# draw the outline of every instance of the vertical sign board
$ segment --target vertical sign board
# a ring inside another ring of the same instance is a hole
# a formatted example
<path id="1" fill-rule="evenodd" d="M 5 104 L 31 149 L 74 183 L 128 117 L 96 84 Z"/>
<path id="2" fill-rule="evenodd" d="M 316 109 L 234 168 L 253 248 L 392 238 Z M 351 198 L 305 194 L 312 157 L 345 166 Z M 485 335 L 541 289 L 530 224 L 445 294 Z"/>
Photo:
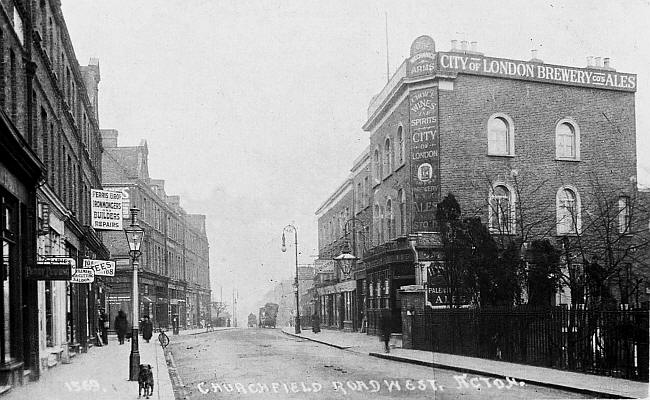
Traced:
<path id="1" fill-rule="evenodd" d="M 412 216 L 412 232 L 429 232 L 434 230 L 435 212 L 440 195 L 439 142 L 438 105 L 438 87 L 432 87 L 411 92 L 409 98 L 410 133 L 411 145 L 410 155 L 411 161 L 411 181 L 413 209 Z"/>
<path id="2" fill-rule="evenodd" d="M 91 189 L 91 217 L 92 227 L 97 230 L 122 230 L 122 193 L 110 191 Z"/>
<path id="3" fill-rule="evenodd" d="M 451 291 L 444 277 L 444 261 L 428 261 L 419 263 L 421 268 L 423 267 L 426 272 L 426 277 L 425 304 L 433 308 L 445 308 L 451 305 L 458 306 L 466 306 L 470 304 L 470 297 L 467 288 L 462 286 L 458 287 L 455 291 Z"/>

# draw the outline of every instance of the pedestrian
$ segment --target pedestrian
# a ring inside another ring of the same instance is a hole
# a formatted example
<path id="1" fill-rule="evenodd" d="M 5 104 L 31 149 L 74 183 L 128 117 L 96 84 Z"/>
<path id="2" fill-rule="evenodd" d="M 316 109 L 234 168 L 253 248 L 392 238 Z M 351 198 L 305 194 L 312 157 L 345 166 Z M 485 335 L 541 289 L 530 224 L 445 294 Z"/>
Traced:
<path id="1" fill-rule="evenodd" d="M 380 321 L 380 337 L 384 344 L 384 352 L 389 354 L 390 350 L 389 344 L 392 332 L 391 315 L 389 310 L 384 310 L 381 314 Z"/>
<path id="2" fill-rule="evenodd" d="M 318 333 L 321 331 L 320 326 L 320 321 L 319 317 L 318 312 L 314 312 L 314 313 L 312 316 L 312 329 L 313 333 Z"/>
<path id="3" fill-rule="evenodd" d="M 120 310 L 117 315 L 114 322 L 114 327 L 116 331 L 118 338 L 119 344 L 124 344 L 125 335 L 126 335 L 128 327 L 128 323 L 126 315 L 123 310 Z"/>
<path id="4" fill-rule="evenodd" d="M 144 316 L 144 318 L 141 324 L 142 334 L 143 339 L 148 343 L 152 336 L 153 330 L 153 325 L 149 317 L 150 316 Z"/>
<path id="5" fill-rule="evenodd" d="M 104 309 L 100 310 L 99 323 L 101 334 L 101 338 L 104 345 L 108 345 L 108 334 L 109 324 L 110 326 L 109 318 Z"/>

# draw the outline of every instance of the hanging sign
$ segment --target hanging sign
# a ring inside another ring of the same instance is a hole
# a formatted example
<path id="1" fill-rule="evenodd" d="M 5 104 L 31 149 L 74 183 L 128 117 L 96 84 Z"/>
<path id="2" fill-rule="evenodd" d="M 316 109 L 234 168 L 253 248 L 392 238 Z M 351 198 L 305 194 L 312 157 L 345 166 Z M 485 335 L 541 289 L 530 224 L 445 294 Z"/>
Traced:
<path id="1" fill-rule="evenodd" d="M 47 257 L 37 262 L 35 266 L 27 266 L 27 278 L 31 279 L 48 281 L 57 280 L 62 280 L 66 281 L 71 279 L 72 271 L 75 266 L 75 261 L 73 258 L 65 257 Z"/>
<path id="2" fill-rule="evenodd" d="M 94 276 L 108 276 L 113 277 L 115 274 L 115 261 L 102 260 L 84 259 L 83 262 L 83 268 L 90 269 L 94 271 Z"/>
<path id="3" fill-rule="evenodd" d="M 85 284 L 94 282 L 95 273 L 93 269 L 87 268 L 79 268 L 74 270 L 71 278 L 70 282 L 75 283 L 81 283 Z"/>
<path id="4" fill-rule="evenodd" d="M 91 189 L 91 217 L 92 227 L 97 230 L 122 230 L 122 194 L 123 193 L 103 190 Z"/>

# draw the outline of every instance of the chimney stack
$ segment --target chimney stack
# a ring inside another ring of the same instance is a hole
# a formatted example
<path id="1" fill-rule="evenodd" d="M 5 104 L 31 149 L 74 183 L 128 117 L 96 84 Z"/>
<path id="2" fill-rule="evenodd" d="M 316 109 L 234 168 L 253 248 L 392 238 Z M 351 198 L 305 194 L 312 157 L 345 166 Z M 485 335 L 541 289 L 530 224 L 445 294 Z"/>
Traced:
<path id="1" fill-rule="evenodd" d="M 451 49 L 452 51 L 456 51 L 458 50 L 457 46 L 458 44 L 458 40 L 451 40 Z"/>
<path id="2" fill-rule="evenodd" d="M 611 58 L 607 57 L 603 59 L 603 67 L 606 68 L 610 68 L 610 59 Z"/>
<path id="3" fill-rule="evenodd" d="M 598 56 L 594 58 L 595 62 L 595 67 L 602 67 L 601 61 L 601 57 Z"/>
<path id="4" fill-rule="evenodd" d="M 471 44 L 471 51 L 473 52 L 477 52 L 477 41 L 472 41 Z"/>
<path id="5" fill-rule="evenodd" d="M 468 42 L 467 40 L 463 40 L 462 42 L 461 40 L 461 50 L 466 52 L 468 49 Z"/>
<path id="6" fill-rule="evenodd" d="M 593 61 L 593 57 L 592 56 L 588 56 L 586 57 L 587 61 L 587 67 L 592 67 L 593 65 L 592 66 Z"/>

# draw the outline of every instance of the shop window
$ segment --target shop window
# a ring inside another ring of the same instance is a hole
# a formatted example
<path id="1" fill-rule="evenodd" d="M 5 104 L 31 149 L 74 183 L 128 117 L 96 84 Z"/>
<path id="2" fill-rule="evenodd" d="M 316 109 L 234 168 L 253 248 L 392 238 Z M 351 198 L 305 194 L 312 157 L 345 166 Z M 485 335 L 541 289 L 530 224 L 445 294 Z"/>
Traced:
<path id="1" fill-rule="evenodd" d="M 9 362 L 12 358 L 11 347 L 12 343 L 11 330 L 11 294 L 12 289 L 11 280 L 16 262 L 16 254 L 17 248 L 16 244 L 17 234 L 17 203 L 7 196 L 0 193 L 0 240 L 1 244 L 0 249 L 0 258 L 1 262 L 0 271 L 0 279 L 2 280 L 0 300 L 1 317 L 2 329 L 0 329 L 0 362 L 4 363 Z"/>

